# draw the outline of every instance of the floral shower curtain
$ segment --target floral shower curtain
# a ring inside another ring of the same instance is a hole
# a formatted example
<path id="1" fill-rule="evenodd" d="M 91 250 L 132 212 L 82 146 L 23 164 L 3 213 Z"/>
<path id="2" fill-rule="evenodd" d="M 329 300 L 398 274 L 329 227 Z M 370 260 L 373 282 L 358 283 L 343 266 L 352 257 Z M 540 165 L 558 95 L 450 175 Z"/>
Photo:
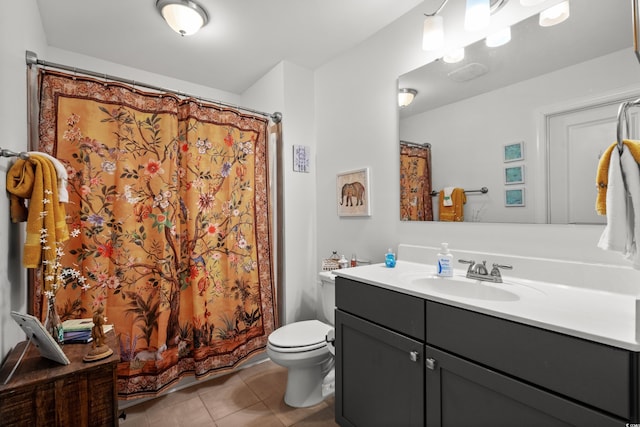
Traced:
<path id="1" fill-rule="evenodd" d="M 70 200 L 65 209 L 71 237 L 61 251 L 61 265 L 79 272 L 57 289 L 56 304 L 63 319 L 90 317 L 96 308 L 103 306 L 109 323 L 113 324 L 119 341 L 121 360 L 118 369 L 119 398 L 130 398 L 155 394 L 189 373 L 197 377 L 228 370 L 265 348 L 269 333 L 276 329 L 277 315 L 272 259 L 272 234 L 268 184 L 267 119 L 169 94 L 146 93 L 132 87 L 41 70 L 40 91 L 39 150 L 57 157 L 67 168 Z M 42 289 L 42 279 L 36 279 L 36 289 Z"/>
<path id="2" fill-rule="evenodd" d="M 431 176 L 431 151 L 429 146 L 421 146 L 400 142 L 400 206 L 401 220 L 429 221 L 433 221 L 433 205 L 431 193 L 432 189 Z"/>

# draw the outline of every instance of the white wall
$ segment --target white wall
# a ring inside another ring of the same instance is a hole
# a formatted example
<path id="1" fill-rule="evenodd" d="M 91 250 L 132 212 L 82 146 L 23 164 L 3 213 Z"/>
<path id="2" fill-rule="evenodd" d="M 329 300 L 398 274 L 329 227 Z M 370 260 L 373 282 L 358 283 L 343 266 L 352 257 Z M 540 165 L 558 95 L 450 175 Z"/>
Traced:
<path id="1" fill-rule="evenodd" d="M 285 63 L 285 103 L 283 123 L 284 177 L 285 184 L 284 193 L 285 273 L 284 281 L 286 291 L 284 323 L 305 319 L 315 318 L 317 310 L 317 298 L 316 241 L 317 237 L 316 214 L 316 170 L 315 158 L 317 147 L 314 134 L 314 105 L 313 72 L 290 63 Z M 293 145 L 309 146 L 311 151 L 310 173 L 293 172 Z"/>
<path id="2" fill-rule="evenodd" d="M 17 151 L 27 150 L 27 112 L 25 50 L 45 50 L 46 40 L 40 22 L 40 17 L 35 0 L 17 2 L 11 5 L 11 13 L 0 14 L 0 101 L 0 147 Z M 22 266 L 22 242 L 24 238 L 24 228 L 22 224 L 18 225 L 11 224 L 9 216 L 9 205 L 4 178 L 12 160 L 0 157 L 0 181 L 3 197 L 0 197 L 0 259 L 0 359 L 4 357 L 17 341 L 24 339 L 24 335 L 10 317 L 10 310 L 25 312 L 27 299 L 26 292 L 26 273 Z"/>
<path id="3" fill-rule="evenodd" d="M 425 56 L 419 49 L 420 8 L 416 8 L 359 46 L 318 69 L 315 80 L 318 157 L 317 197 L 318 211 L 318 268 L 320 268 L 320 258 L 328 256 L 332 250 L 348 253 L 354 252 L 381 263 L 386 248 L 401 243 L 435 246 L 447 240 L 452 248 L 538 257 L 546 257 L 627 265 L 617 254 L 602 251 L 595 246 L 603 228 L 598 226 L 493 224 L 466 223 L 462 224 L 405 222 L 399 221 L 399 181 L 398 116 L 396 108 L 397 77 L 420 65 Z M 335 203 L 335 173 L 356 168 L 367 165 L 371 168 L 372 212 L 371 218 L 343 219 L 337 217 Z M 445 118 L 451 129 L 455 126 L 451 118 Z"/>
<path id="4" fill-rule="evenodd" d="M 241 96 L 233 93 L 161 75 L 88 56 L 54 47 L 48 47 L 42 51 L 32 50 L 38 55 L 38 59 L 54 63 L 65 65 L 118 77 L 130 80 L 142 82 L 184 94 L 193 95 L 214 101 L 219 101 L 233 105 L 240 105 Z"/>
<path id="5" fill-rule="evenodd" d="M 479 221 L 484 222 L 518 222 L 523 223 L 546 222 L 546 213 L 543 208 L 540 216 L 538 206 L 546 204 L 544 172 L 545 155 L 544 144 L 538 144 L 537 125 L 538 114 L 551 106 L 601 96 L 607 93 L 614 93 L 635 84 L 639 89 L 637 73 L 639 69 L 636 58 L 626 49 L 561 70 L 544 75 L 400 120 L 400 139 L 421 142 L 430 142 L 432 146 L 432 176 L 433 188 L 438 190 L 452 185 L 468 189 L 475 189 L 485 186 L 489 188 L 489 193 L 468 195 L 465 207 L 465 220 L 472 220 L 474 211 L 480 210 Z M 525 165 L 526 206 L 517 208 L 504 207 L 504 166 Z M 522 162 L 504 164 L 502 156 L 503 144 L 512 143 L 524 140 L 525 158 Z M 603 141 L 607 146 L 616 138 L 612 133 L 611 140 Z M 595 169 L 592 176 L 583 179 L 595 179 Z M 452 129 L 452 118 L 456 120 Z"/>
<path id="6" fill-rule="evenodd" d="M 399 20 L 407 25 L 392 25 L 359 46 L 318 69 L 315 74 L 316 113 L 318 154 L 317 159 L 318 252 L 317 269 L 321 269 L 321 259 L 329 257 L 334 250 L 347 256 L 355 252 L 358 258 L 381 261 L 387 248 L 403 240 L 397 233 L 399 222 L 399 180 L 398 117 L 396 103 L 397 77 L 411 67 L 420 65 L 421 58 L 402 41 L 419 34 L 420 19 L 406 15 Z M 371 217 L 337 217 L 336 173 L 363 168 L 370 168 Z"/>
<path id="7" fill-rule="evenodd" d="M 283 297 L 284 311 L 281 322 L 284 323 L 316 317 L 316 221 L 316 169 L 315 160 L 316 146 L 314 134 L 313 72 L 286 61 L 280 63 L 243 94 L 243 103 L 267 111 L 279 111 L 283 113 L 283 139 L 284 247 L 284 276 L 277 279 L 283 282 L 285 293 Z M 293 145 L 303 145 L 311 148 L 311 173 L 293 172 Z"/>

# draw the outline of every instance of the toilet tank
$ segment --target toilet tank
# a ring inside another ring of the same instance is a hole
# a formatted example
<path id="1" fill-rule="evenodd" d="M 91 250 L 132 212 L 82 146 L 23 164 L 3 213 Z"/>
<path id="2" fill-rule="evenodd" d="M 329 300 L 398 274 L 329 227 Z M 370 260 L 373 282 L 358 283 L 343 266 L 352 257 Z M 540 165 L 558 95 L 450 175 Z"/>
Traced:
<path id="1" fill-rule="evenodd" d="M 320 320 L 324 321 L 334 326 L 335 302 L 335 275 L 329 271 L 323 271 L 319 273 L 319 282 L 320 286 L 319 295 L 319 313 L 322 317 Z"/>

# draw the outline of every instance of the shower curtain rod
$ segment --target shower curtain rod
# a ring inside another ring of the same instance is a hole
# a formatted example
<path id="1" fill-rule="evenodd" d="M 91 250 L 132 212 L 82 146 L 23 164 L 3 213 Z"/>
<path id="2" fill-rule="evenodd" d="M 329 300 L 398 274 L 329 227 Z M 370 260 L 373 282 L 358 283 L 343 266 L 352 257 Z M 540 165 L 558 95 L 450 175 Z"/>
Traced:
<path id="1" fill-rule="evenodd" d="M 269 118 L 275 123 L 279 123 L 282 119 L 282 113 L 278 112 L 268 113 L 223 102 L 221 101 L 208 99 L 165 88 L 144 83 L 133 80 L 87 70 L 56 63 L 46 61 L 38 59 L 37 54 L 27 50 L 25 56 L 26 64 L 30 66 L 33 65 L 53 68 L 103 79 L 141 87 L 162 92 L 168 92 L 175 93 L 181 96 L 193 98 L 221 106 L 235 108 L 244 111 L 264 116 Z"/>
<path id="2" fill-rule="evenodd" d="M 431 148 L 431 144 L 429 143 L 417 143 L 408 141 L 400 140 L 401 145 L 402 144 L 414 146 L 419 147 L 427 148 Z"/>

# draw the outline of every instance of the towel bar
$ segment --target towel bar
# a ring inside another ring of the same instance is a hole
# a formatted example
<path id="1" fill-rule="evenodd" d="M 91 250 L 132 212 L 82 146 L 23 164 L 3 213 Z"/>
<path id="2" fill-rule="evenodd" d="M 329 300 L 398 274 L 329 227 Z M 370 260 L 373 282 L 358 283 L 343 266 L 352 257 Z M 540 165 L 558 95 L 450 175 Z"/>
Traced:
<path id="1" fill-rule="evenodd" d="M 489 191 L 487 187 L 482 187 L 481 189 L 473 190 L 464 190 L 465 193 L 480 193 L 484 194 L 488 192 Z M 432 196 L 438 196 L 439 192 L 434 190 L 429 194 Z"/>
<path id="2" fill-rule="evenodd" d="M 13 151 L 6 149 L 0 148 L 0 156 L 3 157 L 18 157 L 24 160 L 28 159 L 29 158 L 29 154 L 25 152 L 21 152 L 17 153 Z"/>

